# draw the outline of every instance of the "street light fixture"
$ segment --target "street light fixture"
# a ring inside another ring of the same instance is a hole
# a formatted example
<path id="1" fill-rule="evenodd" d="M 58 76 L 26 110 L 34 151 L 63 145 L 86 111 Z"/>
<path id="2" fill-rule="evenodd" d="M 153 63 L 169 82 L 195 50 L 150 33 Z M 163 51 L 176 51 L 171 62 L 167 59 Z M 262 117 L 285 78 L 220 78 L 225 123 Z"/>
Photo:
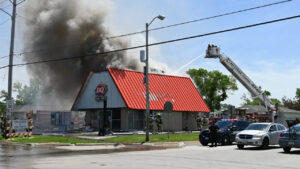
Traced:
<path id="1" fill-rule="evenodd" d="M 149 89 L 149 60 L 148 43 L 148 34 L 149 30 L 148 29 L 151 24 L 156 18 L 161 19 L 159 20 L 164 20 L 165 18 L 165 16 L 159 15 L 155 17 L 150 21 L 152 22 L 147 23 L 146 24 L 146 73 L 145 71 L 146 75 L 146 141 L 149 141 L 149 118 L 150 110 Z"/>

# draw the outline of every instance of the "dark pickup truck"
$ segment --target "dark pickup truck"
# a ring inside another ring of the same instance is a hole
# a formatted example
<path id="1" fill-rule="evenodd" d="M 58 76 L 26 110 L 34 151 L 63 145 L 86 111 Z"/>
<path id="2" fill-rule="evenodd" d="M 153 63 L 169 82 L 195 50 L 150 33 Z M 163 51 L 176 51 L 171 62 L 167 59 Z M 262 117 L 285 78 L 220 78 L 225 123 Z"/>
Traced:
<path id="1" fill-rule="evenodd" d="M 231 143 L 235 141 L 235 136 L 238 132 L 243 130 L 247 127 L 249 126 L 250 122 L 242 120 L 223 120 L 216 122 L 216 124 L 219 128 L 218 133 L 218 142 L 222 144 L 223 145 L 228 145 L 233 144 Z M 210 141 L 210 134 L 208 129 L 204 129 L 206 130 L 201 131 L 199 136 L 199 140 L 200 142 L 203 146 L 207 146 Z"/>

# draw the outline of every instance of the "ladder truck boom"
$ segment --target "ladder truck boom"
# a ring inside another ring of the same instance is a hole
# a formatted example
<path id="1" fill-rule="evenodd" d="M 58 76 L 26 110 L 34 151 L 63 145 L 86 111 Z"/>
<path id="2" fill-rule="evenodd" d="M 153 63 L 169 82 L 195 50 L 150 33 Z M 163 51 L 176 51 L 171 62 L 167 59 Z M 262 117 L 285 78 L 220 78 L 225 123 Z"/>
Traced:
<path id="1" fill-rule="evenodd" d="M 265 95 L 265 93 L 260 90 L 254 83 L 238 66 L 228 57 L 222 54 L 220 54 L 220 48 L 214 45 L 208 45 L 208 49 L 207 49 L 205 58 L 219 58 L 220 61 L 223 65 L 239 82 L 249 91 L 253 98 L 257 98 L 261 104 L 265 106 L 268 111 L 270 118 L 274 123 L 274 116 L 276 112 L 275 110 L 275 106 L 271 103 L 270 99 Z"/>

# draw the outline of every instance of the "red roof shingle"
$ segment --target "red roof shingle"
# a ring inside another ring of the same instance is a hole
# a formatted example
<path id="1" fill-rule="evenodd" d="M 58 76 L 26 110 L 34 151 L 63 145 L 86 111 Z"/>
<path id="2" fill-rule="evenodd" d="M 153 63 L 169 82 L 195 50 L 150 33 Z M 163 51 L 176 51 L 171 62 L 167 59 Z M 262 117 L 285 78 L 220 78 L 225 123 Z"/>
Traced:
<path id="1" fill-rule="evenodd" d="M 200 94 L 194 85 L 190 78 L 184 77 L 164 75 L 154 74 L 149 74 L 150 105 L 150 110 L 163 110 L 166 101 L 170 101 L 173 105 L 173 111 L 180 111 L 203 112 L 211 112 Z M 117 87 L 120 92 L 122 97 L 128 108 L 133 109 L 146 110 L 145 91 L 145 84 L 143 84 L 143 79 L 144 75 L 142 72 L 138 72 L 129 70 L 124 70 L 109 68 L 108 70 Z"/>

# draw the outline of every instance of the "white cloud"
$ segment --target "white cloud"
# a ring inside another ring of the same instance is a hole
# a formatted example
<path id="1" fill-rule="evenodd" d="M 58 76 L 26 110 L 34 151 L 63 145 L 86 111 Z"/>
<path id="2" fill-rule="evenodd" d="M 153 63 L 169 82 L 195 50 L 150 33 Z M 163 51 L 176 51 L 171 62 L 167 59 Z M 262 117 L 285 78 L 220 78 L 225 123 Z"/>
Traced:
<path id="1" fill-rule="evenodd" d="M 258 62 L 257 65 L 261 68 L 259 72 L 257 71 L 244 70 L 244 71 L 254 82 L 257 86 L 261 86 L 264 90 L 266 90 L 270 91 L 272 95 L 271 96 L 272 98 L 276 98 L 280 100 L 285 96 L 289 98 L 293 98 L 295 96 L 296 88 L 300 88 L 300 66 L 292 65 L 288 68 L 284 69 L 281 69 L 281 65 L 270 62 L 264 61 L 266 62 Z M 242 103 L 241 97 L 243 93 L 248 93 L 248 91 L 240 84 L 238 85 L 239 89 L 238 91 L 234 92 L 234 94 L 229 96 L 229 98 L 224 102 L 229 103 L 238 106 Z"/>

